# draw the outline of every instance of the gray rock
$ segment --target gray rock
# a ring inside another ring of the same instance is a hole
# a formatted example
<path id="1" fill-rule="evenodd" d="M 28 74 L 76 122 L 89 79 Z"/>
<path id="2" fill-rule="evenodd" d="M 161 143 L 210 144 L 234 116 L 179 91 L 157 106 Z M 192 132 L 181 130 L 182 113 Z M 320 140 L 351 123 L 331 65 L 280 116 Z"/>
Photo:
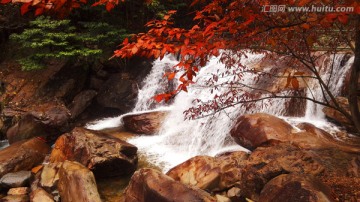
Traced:
<path id="1" fill-rule="evenodd" d="M 4 187 L 12 188 L 29 186 L 30 184 L 30 182 L 33 178 L 33 176 L 31 172 L 29 171 L 18 171 L 20 172 L 10 173 L 9 173 L 3 176 L 0 180 L 0 184 Z"/>

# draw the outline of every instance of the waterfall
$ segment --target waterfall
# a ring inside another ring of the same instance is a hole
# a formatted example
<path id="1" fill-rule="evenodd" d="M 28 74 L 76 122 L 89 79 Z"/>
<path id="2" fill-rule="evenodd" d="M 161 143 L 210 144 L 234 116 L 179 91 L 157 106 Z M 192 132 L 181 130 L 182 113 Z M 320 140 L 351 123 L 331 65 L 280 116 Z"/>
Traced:
<path id="1" fill-rule="evenodd" d="M 322 80 L 328 84 L 330 90 L 335 97 L 340 95 L 341 88 L 344 84 L 344 81 L 346 74 L 350 69 L 354 61 L 354 56 L 350 56 L 345 53 L 341 53 L 334 55 L 325 55 L 319 58 L 317 67 L 320 73 Z M 307 101 L 306 106 L 305 118 L 310 119 L 314 119 L 318 120 L 324 119 L 324 115 L 322 111 L 323 106 L 318 105 L 311 101 Z M 319 101 L 323 101 L 322 90 L 318 82 L 311 82 L 309 88 L 306 93 L 307 97 L 314 98 Z"/>
<path id="2" fill-rule="evenodd" d="M 234 143 L 229 134 L 235 119 L 243 114 L 262 112 L 280 116 L 286 115 L 285 111 L 287 100 L 281 99 L 265 100 L 257 103 L 250 109 L 240 104 L 203 118 L 192 120 L 184 119 L 184 111 L 198 105 L 193 101 L 197 99 L 205 102 L 213 99 L 215 95 L 219 95 L 226 92 L 226 88 L 211 89 L 206 87 L 208 81 L 214 74 L 221 75 L 213 85 L 221 84 L 230 78 L 226 73 L 229 69 L 222 64 L 219 57 L 215 57 L 210 60 L 206 66 L 201 69 L 196 78 L 196 83 L 188 88 L 188 93 L 182 92 L 178 94 L 169 106 L 170 112 L 162 126 L 159 134 L 152 136 L 140 136 L 129 140 L 129 142 L 137 146 L 141 155 L 145 155 L 148 160 L 166 170 L 196 155 L 215 155 L 222 152 L 232 150 L 247 150 Z M 153 69 L 145 79 L 139 93 L 137 103 L 133 112 L 139 111 L 157 109 L 163 106 L 153 102 L 152 97 L 158 93 L 165 92 L 168 81 L 162 75 L 179 62 L 173 57 L 168 55 L 161 60 L 156 60 L 153 64 Z M 339 95 L 340 91 L 345 75 L 353 61 L 353 56 L 344 62 L 345 54 L 338 54 L 331 56 L 322 56 L 319 61 L 318 67 L 324 80 L 329 82 L 330 89 L 335 96 Z M 320 127 L 334 127 L 330 124 L 324 122 L 322 112 L 320 107 L 311 102 L 306 102 L 305 117 L 295 118 L 284 117 L 289 123 L 298 122 L 310 122 Z M 242 58 L 242 62 L 246 69 L 252 69 L 257 68 L 265 55 L 261 54 L 251 54 L 249 53 L 246 58 Z M 241 77 L 235 79 L 236 82 L 243 83 L 249 86 L 257 86 L 256 75 L 244 72 Z M 307 95 L 321 101 L 321 89 L 316 82 L 309 82 L 309 87 L 306 91 Z M 269 71 L 278 65 L 275 60 L 266 65 L 268 66 L 262 69 L 263 73 Z M 118 117 L 101 122 L 102 124 L 108 126 L 110 122 L 118 124 L 122 119 Z M 101 123 L 89 127 L 93 129 L 97 129 L 101 128 Z M 287 96 L 291 91 L 285 90 L 280 93 Z M 334 61 L 333 67 L 328 66 Z M 174 83 L 170 85 L 178 85 Z"/>

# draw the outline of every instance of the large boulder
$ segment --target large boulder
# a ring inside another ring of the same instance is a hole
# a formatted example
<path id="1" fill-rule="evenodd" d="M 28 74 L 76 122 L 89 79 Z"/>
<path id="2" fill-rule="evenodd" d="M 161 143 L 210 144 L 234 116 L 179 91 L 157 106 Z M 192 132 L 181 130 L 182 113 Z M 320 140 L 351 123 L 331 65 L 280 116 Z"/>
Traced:
<path id="1" fill-rule="evenodd" d="M 294 128 L 289 124 L 283 120 L 274 116 L 266 114 L 259 113 L 257 114 L 244 115 L 239 117 L 236 123 L 230 132 L 231 136 L 235 139 L 236 142 L 242 146 L 252 150 L 264 144 L 280 142 L 288 142 L 304 149 L 312 149 L 317 150 L 322 149 L 337 148 L 343 151 L 358 153 L 360 152 L 360 148 L 355 145 L 335 140 L 330 134 L 310 124 L 306 123 L 299 124 L 297 129 Z"/>
<path id="2" fill-rule="evenodd" d="M 211 191 L 217 191 L 230 189 L 232 187 L 239 181 L 241 180 L 241 174 L 244 163 L 248 156 L 246 152 L 239 151 L 225 154 L 218 157 L 200 156 L 196 156 L 177 166 L 168 171 L 167 175 L 175 180 L 187 185 L 195 186 L 201 189 Z"/>
<path id="3" fill-rule="evenodd" d="M 123 119 L 124 127 L 129 131 L 140 134 L 145 134 L 149 135 L 152 134 L 156 134 L 160 129 L 161 125 L 168 114 L 168 112 L 166 111 L 153 111 L 155 112 L 150 112 L 134 114 L 129 114 L 124 116 Z"/>
<path id="4" fill-rule="evenodd" d="M 99 93 L 96 98 L 98 103 L 103 107 L 108 108 L 114 108 L 119 109 L 124 112 L 130 111 L 136 101 L 137 95 L 137 91 L 138 87 L 136 82 L 125 77 L 121 74 L 114 74 L 108 79 L 99 91 Z"/>
<path id="5" fill-rule="evenodd" d="M 67 202 L 74 202 L 78 201 L 87 202 L 101 202 L 100 196 L 97 189 L 95 178 L 93 174 L 90 170 L 79 163 L 69 161 L 65 161 L 60 168 L 59 173 L 59 182 L 58 187 L 60 195 L 62 201 Z"/>
<path id="6" fill-rule="evenodd" d="M 214 202 L 217 200 L 212 197 L 206 192 L 196 188 L 189 186 L 183 184 L 174 180 L 158 171 L 151 169 L 142 169 L 134 173 L 131 179 L 130 183 L 125 191 L 124 202 L 182 202 L 186 201 L 207 202 Z"/>
<path id="7" fill-rule="evenodd" d="M 320 181 L 316 178 L 307 176 L 291 174 L 284 174 L 272 179 L 272 180 L 267 183 L 261 192 L 260 196 L 259 201 L 264 202 L 268 202 L 279 201 L 284 202 L 303 201 L 326 202 L 334 202 L 335 200 L 332 195 L 330 188 L 325 185 Z"/>
<path id="8" fill-rule="evenodd" d="M 257 147 L 270 140 L 286 140 L 293 130 L 292 126 L 283 120 L 271 115 L 260 113 L 256 114 L 244 115 L 238 118 L 234 126 L 230 132 L 231 135 L 238 144 L 249 149 L 253 149 Z"/>
<path id="9" fill-rule="evenodd" d="M 67 133 L 59 137 L 56 142 L 50 157 L 50 162 L 62 162 L 66 160 L 75 161 L 79 162 L 94 172 L 97 177 L 106 177 L 126 175 L 133 173 L 135 171 L 137 164 L 137 147 L 119 139 L 108 136 L 106 134 L 81 128 L 75 128 L 69 133 Z"/>
<path id="10" fill-rule="evenodd" d="M 23 117 L 22 117 L 20 121 L 15 124 L 15 125 L 8 129 L 6 134 L 8 140 L 10 144 L 14 143 L 18 141 L 29 139 L 38 136 L 46 137 L 47 133 L 45 129 L 45 125 L 38 120 L 36 118 L 29 114 L 28 114 Z"/>
<path id="11" fill-rule="evenodd" d="M 10 172 L 15 172 L 23 170 L 29 170 L 36 166 L 36 165 L 41 164 L 45 157 L 50 151 L 50 147 L 43 141 L 37 138 L 34 138 L 29 140 L 17 142 L 4 149 L 0 151 L 0 177 L 1 177 Z"/>
<path id="12" fill-rule="evenodd" d="M 20 140 L 29 139 L 33 137 L 42 136 L 46 137 L 50 140 L 53 140 L 62 133 L 68 130 L 69 126 L 70 114 L 69 110 L 60 102 L 49 102 L 47 103 L 40 104 L 35 107 L 33 106 L 26 108 L 24 113 L 9 109 L 4 110 L 5 116 L 19 116 L 20 118 L 18 122 L 10 128 L 7 132 L 7 137 L 9 140 L 10 144 Z"/>

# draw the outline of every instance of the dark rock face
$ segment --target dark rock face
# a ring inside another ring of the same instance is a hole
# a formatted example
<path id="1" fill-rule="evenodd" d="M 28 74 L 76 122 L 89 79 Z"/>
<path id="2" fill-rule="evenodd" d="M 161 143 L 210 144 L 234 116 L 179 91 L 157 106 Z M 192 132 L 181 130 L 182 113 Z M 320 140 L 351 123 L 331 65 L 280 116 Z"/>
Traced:
<path id="1" fill-rule="evenodd" d="M 29 186 L 31 181 L 33 177 L 32 173 L 29 171 L 18 171 L 20 172 L 10 173 L 9 173 L 3 176 L 0 180 L 0 185 L 4 187 L 10 188 L 23 187 Z"/>
<path id="2" fill-rule="evenodd" d="M 75 128 L 74 130 L 59 137 L 51 154 L 50 159 L 51 162 L 62 162 L 66 160 L 77 161 L 84 165 L 94 172 L 97 177 L 106 177 L 126 175 L 134 172 L 137 165 L 137 148 L 134 146 L 121 140 L 107 136 L 102 133 L 80 128 Z"/>
<path id="3" fill-rule="evenodd" d="M 290 175 L 284 174 L 277 177 L 268 182 L 263 189 L 260 196 L 259 201 L 265 202 L 269 202 L 278 201 L 284 202 L 305 201 L 334 202 L 335 200 L 332 195 L 329 187 L 328 187 L 318 180 L 312 177 L 299 175 L 289 174 Z"/>
<path id="4" fill-rule="evenodd" d="M 81 92 L 77 95 L 75 97 L 71 104 L 70 103 L 69 109 L 71 114 L 71 118 L 74 119 L 84 111 L 91 103 L 93 99 L 97 94 L 97 92 L 93 90 L 87 90 Z"/>
<path id="5" fill-rule="evenodd" d="M 65 161 L 60 168 L 59 173 L 59 182 L 58 187 L 62 201 L 67 202 L 73 202 L 77 201 L 88 202 L 101 202 L 101 200 L 97 188 L 95 178 L 92 172 L 88 169 L 79 163 L 69 161 Z"/>
<path id="6" fill-rule="evenodd" d="M 43 124 L 38 120 L 30 114 L 24 116 L 21 120 L 9 129 L 8 128 L 7 135 L 7 140 L 8 138 L 10 144 L 14 143 L 18 141 L 29 139 L 38 136 L 46 137 L 47 133 L 45 129 L 45 125 Z"/>
<path id="7" fill-rule="evenodd" d="M 135 173 L 131 179 L 130 183 L 125 192 L 124 202 L 182 202 L 186 201 L 197 202 L 214 202 L 217 200 L 212 197 L 207 193 L 199 189 L 188 186 L 174 180 L 158 171 L 151 169 L 141 169 Z"/>
<path id="8" fill-rule="evenodd" d="M 195 186 L 201 189 L 211 191 L 216 191 L 225 190 L 230 188 L 234 186 L 241 178 L 241 174 L 244 163 L 248 156 L 248 154 L 244 152 L 238 151 L 240 152 L 234 152 L 217 157 L 202 156 L 198 156 L 190 159 L 183 163 L 171 169 L 167 174 L 169 176 L 175 180 L 187 185 Z"/>
<path id="9" fill-rule="evenodd" d="M 47 137 L 49 140 L 54 139 L 64 131 L 68 130 L 68 125 L 70 117 L 70 113 L 66 107 L 57 103 L 45 103 L 47 104 L 38 105 L 36 109 L 31 109 L 32 111 L 24 114 L 20 114 L 21 117 L 19 121 L 7 131 L 7 136 L 10 143 L 39 136 Z M 16 116 L 16 111 L 7 110 L 6 113 L 11 113 L 8 115 L 12 116 L 12 112 Z"/>
<path id="10" fill-rule="evenodd" d="M 110 77 L 105 83 L 99 91 L 97 98 L 97 102 L 102 106 L 106 108 L 114 108 L 119 109 L 124 112 L 128 112 L 132 108 L 135 103 L 137 96 L 137 86 L 136 82 L 127 78 L 123 78 L 123 75 L 119 74 L 115 74 Z"/>
<path id="11" fill-rule="evenodd" d="M 162 123 L 166 117 L 168 113 L 169 112 L 163 111 L 158 111 L 156 112 L 152 112 L 137 114 L 130 114 L 123 117 L 124 127 L 131 132 L 137 133 L 140 134 L 145 134 L 149 135 L 153 134 L 158 133 Z"/>
<path id="12" fill-rule="evenodd" d="M 42 162 L 47 154 L 50 152 L 50 147 L 45 143 L 43 141 L 35 138 L 29 140 L 17 142 L 4 149 L 0 151 L 0 177 L 1 177 L 10 172 L 15 172 L 23 170 L 29 170 Z"/>

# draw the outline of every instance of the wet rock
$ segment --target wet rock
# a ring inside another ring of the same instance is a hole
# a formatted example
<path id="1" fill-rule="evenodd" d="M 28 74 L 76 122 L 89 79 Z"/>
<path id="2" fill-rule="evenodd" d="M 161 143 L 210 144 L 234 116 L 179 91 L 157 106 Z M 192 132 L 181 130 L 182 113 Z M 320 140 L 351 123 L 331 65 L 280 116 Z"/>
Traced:
<path id="1" fill-rule="evenodd" d="M 245 115 L 238 118 L 235 125 L 230 132 L 231 135 L 238 144 L 249 149 L 253 149 L 270 140 L 285 140 L 289 138 L 287 136 L 291 134 L 293 129 L 291 125 L 281 119 L 271 115 L 260 113 L 255 114 Z"/>
<path id="2" fill-rule="evenodd" d="M 277 177 L 268 182 L 263 189 L 260 196 L 259 201 L 266 202 L 280 201 L 284 202 L 303 201 L 312 201 L 331 202 L 335 201 L 331 193 L 330 188 L 325 185 L 321 182 L 313 177 L 291 174 L 285 174 Z"/>
<path id="3" fill-rule="evenodd" d="M 93 99 L 97 94 L 97 92 L 93 90 L 87 90 L 81 92 L 77 95 L 75 97 L 71 104 L 70 103 L 69 109 L 71 114 L 71 118 L 74 119 L 84 111 L 91 103 Z"/>
<path id="4" fill-rule="evenodd" d="M 39 188 L 37 189 L 32 192 L 31 191 L 30 198 L 30 202 L 54 202 L 54 200 L 53 196 L 45 191 L 44 189 Z"/>
<path id="5" fill-rule="evenodd" d="M 79 163 L 69 161 L 65 161 L 61 167 L 59 171 L 59 182 L 58 187 L 61 198 L 61 200 L 67 202 L 73 201 L 94 202 L 101 202 L 101 200 L 97 188 L 95 178 L 92 172 L 88 169 Z"/>
<path id="6" fill-rule="evenodd" d="M 168 113 L 167 111 L 157 111 L 155 112 L 151 112 L 136 114 L 130 114 L 123 117 L 123 120 L 125 128 L 130 131 L 135 133 L 142 134 L 148 134 L 148 135 L 157 133 L 158 132 L 160 128 L 162 123 L 166 117 Z"/>
<path id="7" fill-rule="evenodd" d="M 9 195 L 5 197 L 0 199 L 1 201 L 2 202 L 29 202 L 29 196 L 27 195 Z"/>
<path id="8" fill-rule="evenodd" d="M 11 188 L 29 186 L 30 184 L 30 182 L 33 178 L 33 176 L 31 172 L 29 171 L 18 171 L 20 172 L 10 173 L 9 173 L 3 176 L 0 180 L 0 185 L 4 187 Z"/>
<path id="9" fill-rule="evenodd" d="M 200 156 L 195 157 L 190 159 L 183 163 L 171 169 L 167 174 L 169 176 L 175 180 L 187 185 L 195 186 L 201 189 L 211 191 L 216 191 L 225 190 L 230 188 L 234 186 L 237 182 L 241 180 L 241 173 L 244 166 L 244 161 L 247 159 L 248 155 L 247 153 L 239 151 L 226 154 L 218 157 Z"/>
<path id="10" fill-rule="evenodd" d="M 158 171 L 151 169 L 142 169 L 134 173 L 131 179 L 130 183 L 125 191 L 124 202 L 181 202 L 185 201 L 212 202 L 217 201 L 206 192 L 196 188 L 189 186 L 183 184 L 174 180 Z"/>
<path id="11" fill-rule="evenodd" d="M 8 193 L 6 194 L 11 195 L 26 195 L 30 192 L 30 188 L 28 187 L 16 187 L 18 188 L 13 188 L 9 189 Z"/>
<path id="12" fill-rule="evenodd" d="M 262 114 L 253 114 L 241 116 L 231 131 L 231 135 L 237 143 L 249 149 L 254 149 L 262 145 L 271 143 L 274 144 L 281 142 L 288 142 L 304 149 L 311 149 L 315 150 L 335 148 L 348 152 L 360 153 L 360 148 L 354 145 L 335 140 L 330 134 L 310 124 L 299 124 L 298 126 L 300 130 L 297 130 L 283 120 L 274 116 L 266 114 Z"/>
<path id="13" fill-rule="evenodd" d="M 124 112 L 128 112 L 132 108 L 135 103 L 137 96 L 137 91 L 138 87 L 135 81 L 125 78 L 120 74 L 114 74 L 108 79 L 99 91 L 97 98 L 97 102 L 102 106 L 108 108 L 114 108 L 122 110 Z"/>
<path id="14" fill-rule="evenodd" d="M 15 172 L 23 170 L 29 170 L 42 162 L 47 154 L 50 152 L 50 147 L 43 141 L 37 138 L 34 138 L 29 140 L 17 142 L 4 149 L 0 151 L 0 177 L 1 177 L 10 172 Z"/>
<path id="15" fill-rule="evenodd" d="M 28 114 L 23 117 L 22 117 L 20 121 L 10 128 L 8 130 L 6 134 L 10 144 L 14 143 L 15 142 L 32 138 L 38 136 L 46 136 L 47 134 L 46 130 L 45 129 L 45 125 L 38 120 L 33 116 L 29 114 Z"/>
<path id="16" fill-rule="evenodd" d="M 74 130 L 59 137 L 55 144 L 55 145 L 50 157 L 50 162 L 62 162 L 66 160 L 77 161 L 84 165 L 94 172 L 97 177 L 106 177 L 126 175 L 133 173 L 137 165 L 137 148 L 134 146 L 121 140 L 106 135 L 102 133 L 81 128 L 75 128 Z"/>

